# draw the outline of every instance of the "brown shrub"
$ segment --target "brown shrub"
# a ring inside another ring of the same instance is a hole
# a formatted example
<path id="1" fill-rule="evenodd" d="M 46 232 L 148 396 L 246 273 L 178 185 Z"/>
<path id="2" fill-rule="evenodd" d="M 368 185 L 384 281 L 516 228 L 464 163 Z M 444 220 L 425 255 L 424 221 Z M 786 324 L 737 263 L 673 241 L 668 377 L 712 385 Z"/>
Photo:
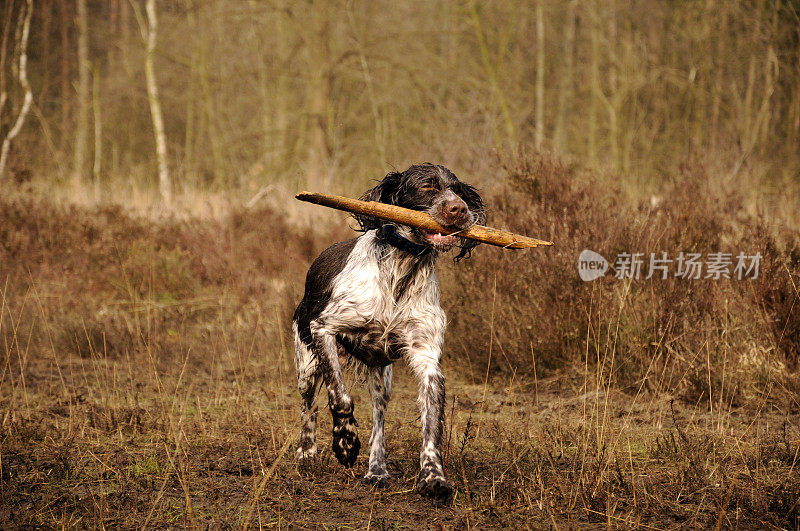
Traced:
<path id="1" fill-rule="evenodd" d="M 271 210 L 233 211 L 225 219 L 181 222 L 172 218 L 156 221 L 132 217 L 117 207 L 84 209 L 24 196 L 0 199 L 0 263 L 2 299 L 15 310 L 2 316 L 6 325 L 0 327 L 7 344 L 20 349 L 32 347 L 55 351 L 58 356 L 103 357 L 115 358 L 148 350 L 165 362 L 192 347 L 199 357 L 211 352 L 210 338 L 225 337 L 228 330 L 254 330 L 260 318 L 276 322 L 258 348 L 270 348 L 287 329 L 293 303 L 298 299 L 307 265 L 340 228 L 334 227 L 316 234 L 297 232 Z M 32 338 L 32 345 L 22 345 L 21 338 Z"/>
<path id="2" fill-rule="evenodd" d="M 748 211 L 744 196 L 707 172 L 699 162 L 687 162 L 659 198 L 646 202 L 629 197 L 611 178 L 597 176 L 543 153 L 522 154 L 502 163 L 508 178 L 502 187 L 490 194 L 490 225 L 555 241 L 555 247 L 518 252 L 484 247 L 476 251 L 473 259 L 458 267 L 446 268 L 443 283 L 451 320 L 448 343 L 457 356 L 468 356 L 471 363 L 487 367 L 492 352 L 490 369 L 531 374 L 534 362 L 541 376 L 558 371 L 574 375 L 576 368 L 589 367 L 604 384 L 614 383 L 624 388 L 674 392 L 688 400 L 737 405 L 746 397 L 763 393 L 764 374 L 782 374 L 784 365 L 796 366 L 800 319 L 795 288 L 800 270 L 797 235 Z M 680 252 L 721 252 L 732 253 L 735 268 L 737 252 L 763 255 L 757 280 L 676 279 L 673 261 L 668 278 L 645 279 L 650 254 L 663 252 L 675 261 Z M 583 249 L 591 249 L 606 257 L 612 267 L 605 277 L 590 283 L 579 280 L 576 260 Z M 614 258 L 621 252 L 645 253 L 640 280 L 614 279 Z M 797 408 L 797 394 L 781 399 Z"/>
<path id="3" fill-rule="evenodd" d="M 698 162 L 685 163 L 659 201 L 641 201 L 630 196 L 611 177 L 600 177 L 550 156 L 538 153 L 510 156 L 502 166 L 507 175 L 489 195 L 491 225 L 556 241 L 555 247 L 524 251 L 505 251 L 484 246 L 470 260 L 443 268 L 443 302 L 449 315 L 448 352 L 467 361 L 476 380 L 487 370 L 524 374 L 562 374 L 585 379 L 575 384 L 675 393 L 692 402 L 737 405 L 754 396 L 768 395 L 776 402 L 798 409 L 798 375 L 800 255 L 797 234 L 753 212 L 736 188 L 708 174 Z M 327 245 L 349 235 L 343 225 L 313 232 L 297 231 L 272 210 L 232 211 L 224 220 L 149 220 L 131 217 L 118 208 L 78 209 L 24 196 L 0 201 L 0 264 L 3 298 L 13 310 L 2 315 L 4 344 L 23 349 L 27 337 L 39 348 L 86 357 L 116 358 L 146 351 L 167 362 L 191 349 L 195 357 L 211 356 L 228 343 L 247 339 L 258 353 L 287 343 L 290 314 L 301 293 L 307 264 Z M 582 249 L 592 249 L 612 261 L 621 252 L 666 253 L 674 260 L 680 252 L 762 253 L 760 276 L 754 280 L 687 280 L 671 276 L 625 281 L 614 278 L 613 271 L 595 282 L 582 282 L 577 273 L 577 258 Z"/>

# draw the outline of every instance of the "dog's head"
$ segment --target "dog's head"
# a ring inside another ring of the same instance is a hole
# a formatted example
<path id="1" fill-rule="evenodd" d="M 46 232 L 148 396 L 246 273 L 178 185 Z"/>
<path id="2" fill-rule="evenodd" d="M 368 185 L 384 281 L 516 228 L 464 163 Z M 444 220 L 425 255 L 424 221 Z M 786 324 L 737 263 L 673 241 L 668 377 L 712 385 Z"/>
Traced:
<path id="1" fill-rule="evenodd" d="M 403 172 L 390 172 L 374 187 L 361 196 L 361 200 L 381 202 L 428 213 L 441 225 L 450 229 L 463 230 L 474 224 L 484 224 L 486 220 L 484 203 L 474 187 L 462 182 L 448 169 L 440 165 L 427 163 L 412 166 Z M 437 251 L 447 251 L 456 246 L 462 248 L 455 260 L 470 256 L 471 250 L 479 243 L 453 235 L 445 235 L 405 226 L 397 225 L 398 233 L 405 238 L 417 244 L 427 246 Z M 363 231 L 379 228 L 388 222 L 362 216 L 355 216 Z"/>

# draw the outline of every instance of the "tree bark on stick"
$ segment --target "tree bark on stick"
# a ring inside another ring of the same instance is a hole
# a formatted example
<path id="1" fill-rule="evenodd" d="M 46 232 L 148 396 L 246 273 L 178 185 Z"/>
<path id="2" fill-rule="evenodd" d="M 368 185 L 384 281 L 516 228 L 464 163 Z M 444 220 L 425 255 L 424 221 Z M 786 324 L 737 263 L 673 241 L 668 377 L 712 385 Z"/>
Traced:
<path id="1" fill-rule="evenodd" d="M 4 175 L 11 143 L 18 134 L 22 128 L 33 101 L 33 94 L 27 76 L 27 47 L 30 28 L 30 23 L 33 10 L 33 0 L 27 0 L 22 32 L 20 37 L 19 46 L 19 57 L 18 80 L 24 91 L 23 102 L 16 120 L 4 139 L 0 151 L 0 184 L 2 182 Z"/>
<path id="2" fill-rule="evenodd" d="M 152 120 L 156 145 L 159 180 L 159 189 L 163 202 L 170 205 L 172 198 L 172 185 L 168 166 L 166 138 L 162 113 L 153 63 L 157 39 L 157 32 L 158 26 L 155 0 L 147 0 L 146 5 L 147 22 L 148 22 L 147 32 L 145 62 L 145 69 L 148 97 Z"/>
<path id="3" fill-rule="evenodd" d="M 370 201 L 364 201 L 341 196 L 303 191 L 296 195 L 296 199 L 328 207 L 390 221 L 443 234 L 453 234 L 466 238 L 506 248 L 519 249 L 553 245 L 553 242 L 540 240 L 490 227 L 475 225 L 463 230 L 454 230 L 443 227 L 427 213 L 413 210 L 393 205 Z"/>

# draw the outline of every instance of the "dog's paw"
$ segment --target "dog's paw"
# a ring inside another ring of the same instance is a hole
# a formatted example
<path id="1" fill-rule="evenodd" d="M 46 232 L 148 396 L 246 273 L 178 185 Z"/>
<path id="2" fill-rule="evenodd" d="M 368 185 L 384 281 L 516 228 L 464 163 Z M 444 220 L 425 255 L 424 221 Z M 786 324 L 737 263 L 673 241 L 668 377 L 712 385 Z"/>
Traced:
<path id="1" fill-rule="evenodd" d="M 332 445 L 332 449 L 335 456 L 340 463 L 347 468 L 351 467 L 355 464 L 361 445 L 356 428 L 357 424 L 352 414 L 343 416 L 334 416 L 334 423 Z"/>
<path id="2" fill-rule="evenodd" d="M 452 489 L 443 476 L 436 474 L 431 474 L 419 480 L 418 489 L 424 496 L 438 500 L 444 500 L 449 499 L 452 494 Z"/>
<path id="3" fill-rule="evenodd" d="M 300 462 L 309 461 L 314 459 L 317 455 L 318 448 L 315 443 L 307 447 L 302 444 L 296 449 L 295 456 L 296 460 Z"/>
<path id="4" fill-rule="evenodd" d="M 391 477 L 389 473 L 384 470 L 384 471 L 376 473 L 369 471 L 363 478 L 365 483 L 381 487 L 389 486 L 388 485 Z"/>

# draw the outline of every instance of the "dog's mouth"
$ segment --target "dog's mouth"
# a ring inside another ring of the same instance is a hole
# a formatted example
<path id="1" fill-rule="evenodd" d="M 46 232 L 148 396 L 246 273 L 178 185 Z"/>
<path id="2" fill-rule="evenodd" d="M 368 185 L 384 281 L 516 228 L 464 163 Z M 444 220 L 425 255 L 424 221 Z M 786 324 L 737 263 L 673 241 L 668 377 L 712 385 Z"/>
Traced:
<path id="1" fill-rule="evenodd" d="M 452 234 L 444 234 L 438 231 L 422 229 L 417 229 L 418 236 L 421 236 L 425 243 L 431 246 L 438 251 L 447 251 L 456 246 L 461 245 L 462 238 L 458 236 L 459 232 L 467 229 L 471 224 L 472 217 L 470 214 L 470 223 L 466 223 L 465 226 L 453 225 L 448 225 L 446 220 L 441 219 L 435 213 L 431 213 L 432 217 L 441 225 L 449 230 L 456 231 Z"/>
<path id="2" fill-rule="evenodd" d="M 452 235 L 442 234 L 438 232 L 423 230 L 421 232 L 426 242 L 436 248 L 449 248 L 457 244 L 459 240 L 458 236 Z"/>
<path id="3" fill-rule="evenodd" d="M 469 216 L 469 222 L 465 222 L 463 225 L 451 225 L 445 220 L 438 216 L 438 212 L 429 212 L 434 220 L 448 231 L 453 231 L 452 235 L 438 231 L 419 228 L 410 228 L 410 235 L 416 243 L 430 246 L 435 250 L 441 252 L 446 252 L 457 246 L 463 246 L 465 239 L 458 235 L 469 228 L 475 220 L 471 213 Z"/>

